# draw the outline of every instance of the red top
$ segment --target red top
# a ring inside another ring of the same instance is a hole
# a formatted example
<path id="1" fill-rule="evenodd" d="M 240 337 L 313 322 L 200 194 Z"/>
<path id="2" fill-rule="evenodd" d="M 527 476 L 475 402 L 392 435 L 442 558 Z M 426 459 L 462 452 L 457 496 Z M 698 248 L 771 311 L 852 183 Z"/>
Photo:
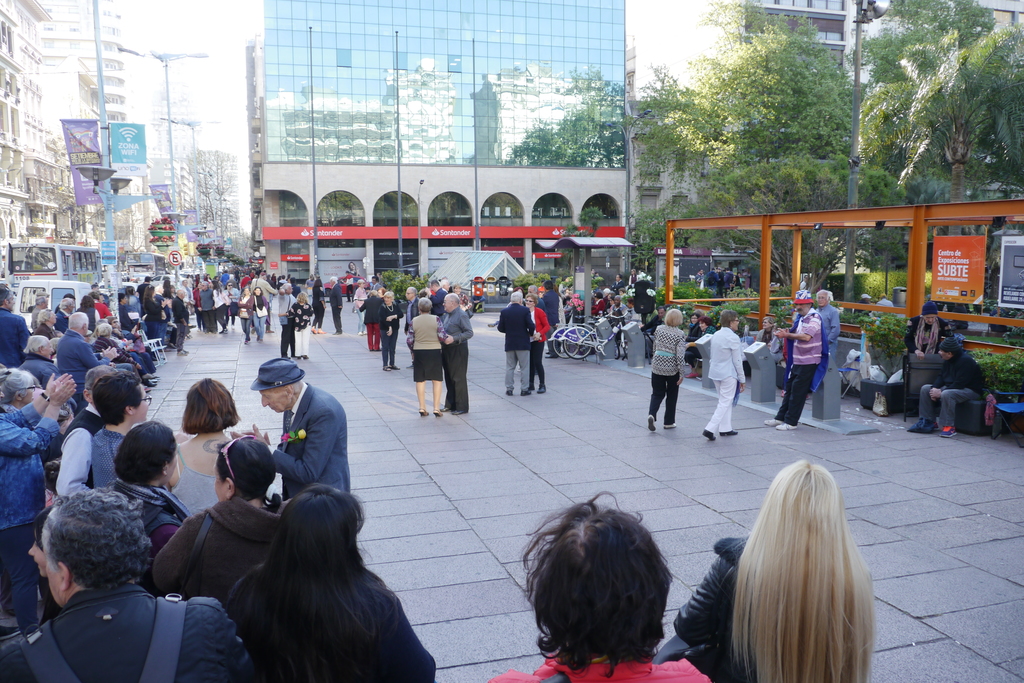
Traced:
<path id="1" fill-rule="evenodd" d="M 491 680 L 489 683 L 536 683 L 560 673 L 564 673 L 575 683 L 596 683 L 610 681 L 636 681 L 640 680 L 679 683 L 711 683 L 710 680 L 685 659 L 675 662 L 668 662 L 656 665 L 649 662 L 644 663 L 632 662 L 621 663 L 615 667 L 613 676 L 607 677 L 609 666 L 605 664 L 593 664 L 581 673 L 572 672 L 568 667 L 548 658 L 544 664 L 532 675 L 512 670 Z"/>
<path id="2" fill-rule="evenodd" d="M 533 312 L 535 328 L 535 333 L 540 335 L 540 342 L 544 343 L 547 339 L 546 335 L 551 330 L 551 326 L 544 311 L 537 307 L 534 307 Z"/>
<path id="3" fill-rule="evenodd" d="M 95 308 L 99 316 L 103 318 L 111 317 L 111 312 L 108 306 L 101 301 L 97 299 L 94 303 Z"/>

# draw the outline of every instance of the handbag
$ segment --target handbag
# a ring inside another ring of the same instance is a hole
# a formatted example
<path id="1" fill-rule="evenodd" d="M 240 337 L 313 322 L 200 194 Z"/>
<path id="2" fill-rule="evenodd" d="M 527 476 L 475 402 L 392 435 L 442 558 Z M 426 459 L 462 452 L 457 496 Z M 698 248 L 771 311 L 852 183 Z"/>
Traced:
<path id="1" fill-rule="evenodd" d="M 885 417 L 889 415 L 886 398 L 882 392 L 876 392 L 872 411 L 876 416 Z"/>
<path id="2" fill-rule="evenodd" d="M 203 555 L 202 555 L 208 533 L 213 522 L 212 514 L 207 513 L 195 539 L 183 579 L 181 583 L 181 592 L 186 598 L 195 596 L 186 593 L 186 588 L 191 578 L 197 570 L 201 571 Z M 195 594 L 198 595 L 201 589 L 201 574 L 198 580 Z"/>

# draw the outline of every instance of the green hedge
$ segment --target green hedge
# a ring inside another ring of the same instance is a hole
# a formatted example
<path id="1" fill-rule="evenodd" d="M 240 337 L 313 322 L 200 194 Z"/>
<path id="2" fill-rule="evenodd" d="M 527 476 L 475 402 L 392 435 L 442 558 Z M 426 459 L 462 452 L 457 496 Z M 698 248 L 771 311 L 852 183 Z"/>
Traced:
<path id="1" fill-rule="evenodd" d="M 856 301 L 864 293 L 868 293 L 876 302 L 885 292 L 886 275 L 884 271 L 877 272 L 856 273 L 854 277 L 854 293 L 852 297 L 846 296 L 844 290 L 844 273 L 833 273 L 826 278 L 826 288 L 832 291 L 835 299 L 841 301 Z M 892 291 L 894 287 L 907 287 L 907 271 L 890 271 L 888 275 L 889 285 L 888 297 L 892 300 Z M 926 293 L 930 292 L 931 282 L 931 272 L 927 271 L 925 284 Z"/>

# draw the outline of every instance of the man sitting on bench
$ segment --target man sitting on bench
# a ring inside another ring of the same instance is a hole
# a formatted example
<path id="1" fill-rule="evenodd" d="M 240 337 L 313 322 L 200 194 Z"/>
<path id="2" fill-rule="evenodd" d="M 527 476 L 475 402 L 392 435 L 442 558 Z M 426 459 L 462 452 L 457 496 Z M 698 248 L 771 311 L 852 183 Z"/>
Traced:
<path id="1" fill-rule="evenodd" d="M 939 345 L 938 352 L 944 361 L 939 376 L 933 384 L 925 384 L 920 388 L 919 411 L 920 418 L 917 423 L 908 429 L 909 432 L 928 434 L 941 428 L 941 436 L 949 438 L 956 435 L 955 424 L 955 413 L 957 404 L 972 400 L 978 400 L 983 392 L 983 377 L 980 369 L 975 360 L 964 351 L 957 337 L 946 337 Z M 940 406 L 938 421 L 935 421 L 936 404 Z"/>

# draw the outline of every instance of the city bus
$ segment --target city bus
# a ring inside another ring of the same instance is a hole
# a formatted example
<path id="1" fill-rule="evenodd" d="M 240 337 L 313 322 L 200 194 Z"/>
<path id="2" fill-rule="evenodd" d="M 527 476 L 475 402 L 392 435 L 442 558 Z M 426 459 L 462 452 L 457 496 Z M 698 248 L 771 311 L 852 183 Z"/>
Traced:
<path id="1" fill-rule="evenodd" d="M 147 275 L 155 281 L 160 280 L 168 273 L 166 265 L 166 257 L 162 254 L 156 253 L 143 252 L 139 253 L 130 253 L 126 255 L 126 263 L 128 280 L 132 282 L 143 282 Z"/>
<path id="2" fill-rule="evenodd" d="M 36 280 L 78 281 L 92 283 L 100 282 L 103 275 L 98 247 L 57 244 L 10 243 L 5 254 L 5 264 L 9 281 L 15 286 L 25 281 Z"/>

